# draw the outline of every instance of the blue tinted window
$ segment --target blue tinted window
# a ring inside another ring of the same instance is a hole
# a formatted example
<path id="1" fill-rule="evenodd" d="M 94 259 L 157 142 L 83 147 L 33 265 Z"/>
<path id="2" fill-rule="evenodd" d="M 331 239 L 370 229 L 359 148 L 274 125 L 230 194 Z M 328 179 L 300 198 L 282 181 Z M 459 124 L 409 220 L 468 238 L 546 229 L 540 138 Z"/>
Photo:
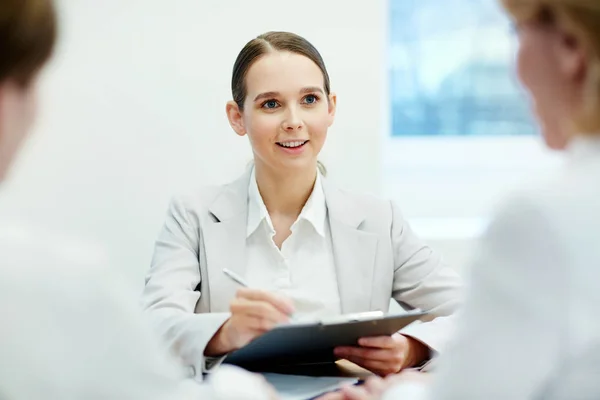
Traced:
<path id="1" fill-rule="evenodd" d="M 495 0 L 390 0 L 390 46 L 389 51 L 392 136 L 447 136 L 528 135 L 534 133 L 534 126 L 527 100 L 514 74 L 514 56 L 516 49 L 516 37 L 511 33 L 509 22 Z"/>

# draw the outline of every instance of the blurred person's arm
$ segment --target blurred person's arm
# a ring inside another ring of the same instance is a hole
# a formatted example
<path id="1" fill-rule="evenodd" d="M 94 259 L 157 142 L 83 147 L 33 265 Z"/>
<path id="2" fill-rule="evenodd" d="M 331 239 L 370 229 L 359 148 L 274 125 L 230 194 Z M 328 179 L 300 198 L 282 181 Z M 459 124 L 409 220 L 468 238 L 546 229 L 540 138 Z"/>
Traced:
<path id="1" fill-rule="evenodd" d="M 491 398 L 508 399 L 520 399 L 533 398 L 541 394 L 536 391 L 560 364 L 559 355 L 565 339 L 561 328 L 567 315 L 566 293 L 569 289 L 566 261 L 558 231 L 553 225 L 551 215 L 533 200 L 524 197 L 514 199 L 502 208 L 483 239 L 473 265 L 469 293 L 455 342 L 445 358 L 441 359 L 432 395 L 433 399 Z"/>
<path id="2" fill-rule="evenodd" d="M 546 212 L 531 200 L 520 198 L 512 201 L 505 206 L 491 225 L 480 245 L 472 268 L 467 301 L 459 319 L 456 339 L 439 361 L 439 367 L 435 372 L 432 390 L 427 398 L 432 400 L 485 399 L 528 399 L 541 395 L 538 391 L 560 365 L 559 355 L 565 339 L 561 328 L 567 315 L 566 292 L 568 288 L 567 266 L 558 234 Z M 403 396 L 403 384 L 389 391 L 389 396 Z M 405 391 L 415 391 L 413 382 Z"/>
<path id="3" fill-rule="evenodd" d="M 193 367 L 197 379 L 202 380 L 202 372 L 206 372 L 221 359 L 204 356 L 208 344 L 230 316 L 230 313 L 213 313 L 195 314 L 195 308 L 202 294 L 197 290 L 202 280 L 199 263 L 199 247 L 201 231 L 199 218 L 189 214 L 182 199 L 176 199 L 171 202 L 165 223 L 156 242 L 152 264 L 147 276 L 142 300 L 142 304 L 154 327 L 170 349 L 183 360 L 185 364 Z"/>
<path id="4" fill-rule="evenodd" d="M 135 300 L 134 292 L 120 282 L 118 277 L 107 268 L 102 268 L 86 260 L 66 260 L 52 252 L 39 251 L 31 246 L 21 247 L 13 245 L 10 253 L 0 248 L 3 257 L 0 266 L 0 318 L 3 324 L 0 332 L 0 392 L 3 398 L 18 399 L 104 400 L 109 399 L 183 400 L 188 399 L 227 400 L 255 400 L 276 398 L 272 390 L 263 379 L 240 369 L 226 366 L 217 371 L 210 382 L 202 385 L 190 378 L 189 372 L 169 356 L 143 318 Z M 91 254 L 85 254 L 89 261 L 95 257 Z"/>
<path id="5" fill-rule="evenodd" d="M 143 320 L 132 293 L 108 269 L 100 268 L 88 262 L 76 263 L 53 257 L 30 246 L 17 251 L 33 253 L 26 257 L 8 257 L 3 253 L 0 275 L 0 318 L 2 326 L 0 330 L 0 393 L 10 399 L 136 399 L 196 399 L 206 390 L 190 379 L 186 371 L 164 352 L 150 329 Z"/>

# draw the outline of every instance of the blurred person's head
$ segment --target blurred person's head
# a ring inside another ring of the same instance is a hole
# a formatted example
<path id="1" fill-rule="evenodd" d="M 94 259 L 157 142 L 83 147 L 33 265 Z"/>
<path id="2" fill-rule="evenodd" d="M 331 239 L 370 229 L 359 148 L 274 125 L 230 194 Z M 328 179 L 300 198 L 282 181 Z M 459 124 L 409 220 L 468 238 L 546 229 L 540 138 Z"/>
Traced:
<path id="1" fill-rule="evenodd" d="M 257 168 L 278 173 L 316 170 L 319 165 L 317 158 L 324 144 L 328 129 L 333 124 L 336 107 L 336 96 L 331 93 L 329 76 L 322 57 L 315 47 L 305 39 L 292 33 L 284 32 L 268 32 L 257 37 L 246 44 L 239 54 L 234 65 L 231 85 L 233 98 L 226 106 L 229 122 L 236 133 L 241 136 L 248 135 Z"/>
<path id="2" fill-rule="evenodd" d="M 23 140 L 27 135 L 34 119 L 35 111 L 35 94 L 36 80 L 39 72 L 52 53 L 56 35 L 56 23 L 54 10 L 51 0 L 0 0 L 0 183 L 3 180 Z"/>
<path id="3" fill-rule="evenodd" d="M 516 23 L 520 45 L 517 64 L 519 78 L 530 94 L 546 143 L 553 149 L 564 149 L 574 135 L 600 135 L 600 0 L 500 0 Z"/>

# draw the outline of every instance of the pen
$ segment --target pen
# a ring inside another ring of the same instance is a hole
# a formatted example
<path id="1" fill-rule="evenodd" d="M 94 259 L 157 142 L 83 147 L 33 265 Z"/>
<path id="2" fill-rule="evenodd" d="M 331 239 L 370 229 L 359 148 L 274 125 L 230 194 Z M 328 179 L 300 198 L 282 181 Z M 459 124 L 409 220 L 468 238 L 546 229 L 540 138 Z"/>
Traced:
<path id="1" fill-rule="evenodd" d="M 242 286 L 242 287 L 249 288 L 249 286 L 245 280 L 237 274 L 234 272 L 224 267 L 223 272 L 223 273 L 232 280 Z M 293 315 L 289 315 L 291 321 L 294 321 L 295 319 Z"/>
<path id="2" fill-rule="evenodd" d="M 242 286 L 249 289 L 249 285 L 245 282 L 243 278 L 242 278 L 234 272 L 224 267 L 223 272 L 223 273 L 235 282 Z"/>

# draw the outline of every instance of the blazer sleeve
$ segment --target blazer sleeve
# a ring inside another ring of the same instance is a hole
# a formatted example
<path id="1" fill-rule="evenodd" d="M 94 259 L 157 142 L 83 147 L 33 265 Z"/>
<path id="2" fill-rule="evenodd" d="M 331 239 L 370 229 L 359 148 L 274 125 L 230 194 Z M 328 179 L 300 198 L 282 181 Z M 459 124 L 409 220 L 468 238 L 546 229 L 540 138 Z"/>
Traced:
<path id="1" fill-rule="evenodd" d="M 213 359 L 205 358 L 204 351 L 209 341 L 229 317 L 230 313 L 211 313 L 195 314 L 195 308 L 202 294 L 196 290 L 202 280 L 199 263 L 199 247 L 201 231 L 198 216 L 191 217 L 182 199 L 174 199 L 170 205 L 166 221 L 157 239 L 151 266 L 146 278 L 146 282 L 142 297 L 142 305 L 156 329 L 171 350 L 182 359 L 185 364 L 193 367 L 195 375 L 201 380 L 202 373 L 207 371 Z"/>
<path id="2" fill-rule="evenodd" d="M 440 255 L 425 244 L 417 237 L 403 217 L 397 206 L 392 202 L 392 217 L 391 238 L 394 255 L 394 279 L 392 293 L 393 298 L 401 304 L 427 311 L 431 316 L 431 321 L 412 324 L 399 332 L 416 339 L 427 345 L 436 352 L 442 350 L 445 344 L 452 334 L 454 322 L 452 316 L 458 309 L 462 302 L 463 290 L 462 280 L 456 272 L 444 263 Z"/>
<path id="3" fill-rule="evenodd" d="M 484 237 L 472 267 L 468 293 L 464 309 L 461 313 L 456 338 L 440 362 L 431 398 L 443 400 L 471 398 L 476 399 L 515 399 L 548 398 L 542 389 L 561 381 L 559 370 L 563 365 L 560 359 L 568 345 L 567 332 L 562 331 L 568 305 L 565 299 L 569 290 L 568 265 L 563 243 L 550 215 L 532 200 L 516 199 L 506 205 Z"/>

